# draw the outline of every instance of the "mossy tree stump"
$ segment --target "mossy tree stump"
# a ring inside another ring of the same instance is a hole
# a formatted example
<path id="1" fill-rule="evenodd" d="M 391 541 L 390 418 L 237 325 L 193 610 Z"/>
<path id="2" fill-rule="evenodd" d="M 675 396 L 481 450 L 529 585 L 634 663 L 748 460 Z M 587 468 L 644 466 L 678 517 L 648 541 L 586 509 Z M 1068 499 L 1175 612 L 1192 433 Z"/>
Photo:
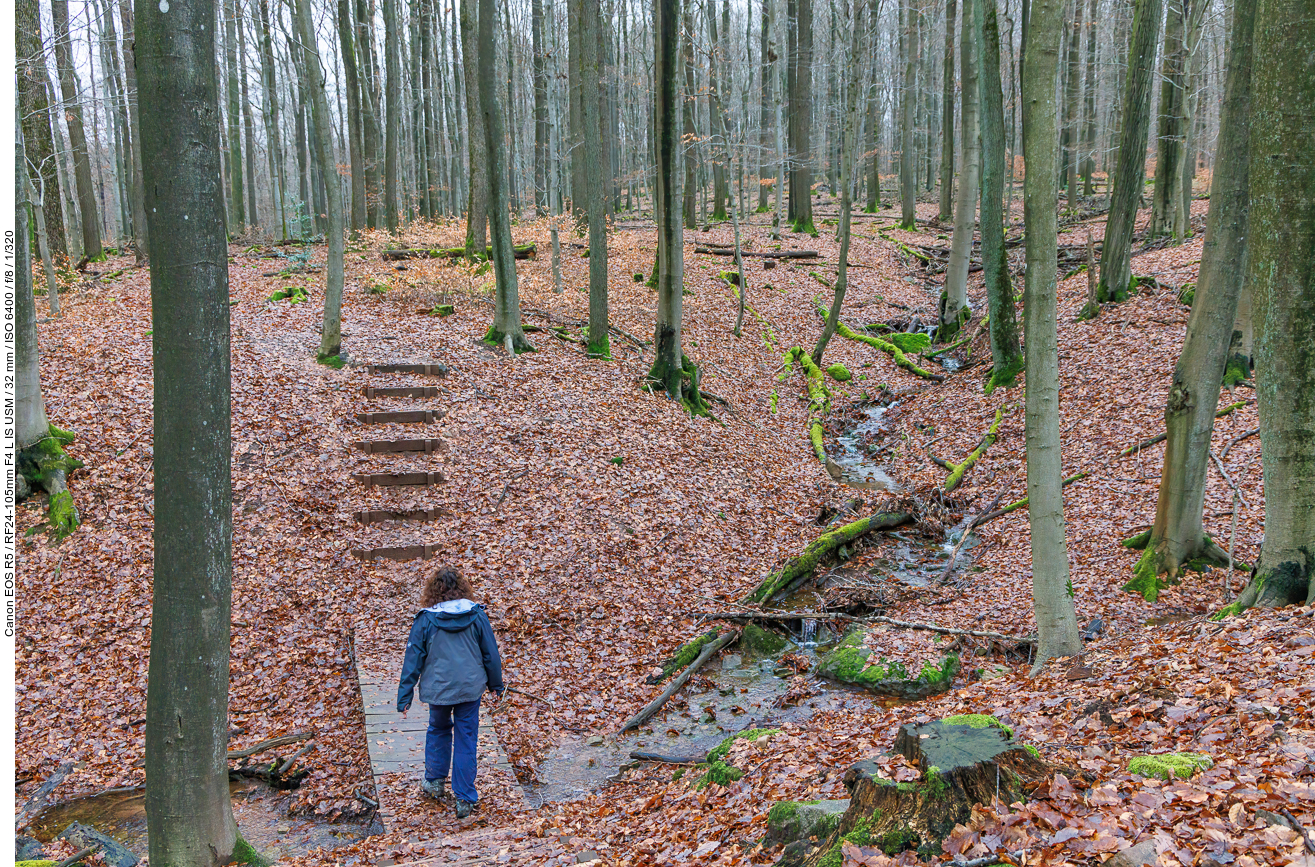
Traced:
<path id="1" fill-rule="evenodd" d="M 843 781 L 851 796 L 850 805 L 830 836 L 813 851 L 806 863 L 812 867 L 829 867 L 840 862 L 843 841 L 878 848 L 890 856 L 906 850 L 916 850 L 923 858 L 941 853 L 941 843 L 956 825 L 970 821 L 973 805 L 988 804 L 997 797 L 1006 804 L 1025 798 L 1031 786 L 1052 774 L 1057 769 L 1041 759 L 1036 750 L 1014 740 L 1007 726 L 974 724 L 988 718 L 974 716 L 961 724 L 948 721 L 955 718 L 920 725 L 906 724 L 900 728 L 893 749 L 918 765 L 924 776 L 918 783 L 896 783 L 879 777 L 875 761 L 856 762 L 846 773 Z"/>

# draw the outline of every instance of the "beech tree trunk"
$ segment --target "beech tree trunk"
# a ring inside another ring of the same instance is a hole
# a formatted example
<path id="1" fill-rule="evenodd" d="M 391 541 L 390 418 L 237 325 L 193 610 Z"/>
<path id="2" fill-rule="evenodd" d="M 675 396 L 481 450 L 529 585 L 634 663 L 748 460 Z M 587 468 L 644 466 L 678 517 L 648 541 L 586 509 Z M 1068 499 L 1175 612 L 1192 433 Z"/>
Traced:
<path id="1" fill-rule="evenodd" d="M 1254 55 L 1264 61 L 1255 65 L 1247 282 L 1252 289 L 1258 327 L 1256 338 L 1256 386 L 1259 408 L 1266 505 L 1264 540 L 1254 579 L 1239 601 L 1239 606 L 1315 602 L 1315 490 L 1315 342 L 1315 256 L 1315 163 L 1310 152 L 1315 136 L 1315 19 L 1306 0 L 1261 0 L 1257 3 Z"/>
<path id="2" fill-rule="evenodd" d="M 917 58 L 919 53 L 917 19 L 919 12 L 918 0 L 901 0 L 901 12 L 904 19 L 901 30 L 904 58 L 901 103 L 901 143 L 900 166 L 901 214 L 900 229 L 913 230 L 916 226 L 916 182 L 913 156 L 914 144 L 914 112 L 916 97 Z"/>
<path id="3" fill-rule="evenodd" d="M 254 125 L 246 75 L 242 73 L 240 80 L 245 145 L 246 175 L 248 186 L 246 199 L 248 211 L 248 225 L 260 225 L 255 193 L 256 187 Z M 138 144 L 134 149 L 137 179 L 141 179 L 140 152 L 140 139 L 136 100 L 130 105 L 134 139 Z M 240 14 L 241 1 L 233 0 L 239 13 L 237 19 L 237 34 L 240 57 L 246 58 L 245 24 Z M 135 226 L 140 226 L 138 237 L 139 260 L 145 257 L 147 247 L 146 234 L 146 223 L 143 206 L 141 221 L 134 220 Z M 129 57 L 127 63 L 129 90 L 134 93 L 136 89 L 134 73 L 135 61 Z M 131 44 L 130 18 L 125 15 L 125 40 Z M 134 209 L 143 199 L 139 189 L 134 196 Z M 126 10 L 130 4 L 124 3 L 122 8 Z"/>
<path id="4" fill-rule="evenodd" d="M 685 88 L 682 103 L 683 122 L 684 126 L 682 148 L 684 167 L 684 183 L 682 205 L 683 228 L 695 229 L 697 224 L 696 205 L 695 159 L 693 158 L 696 133 L 694 115 L 697 93 L 695 80 L 692 38 L 693 30 L 693 18 L 690 9 L 690 0 L 684 0 L 683 18 L 684 26 L 682 45 Z"/>
<path id="5" fill-rule="evenodd" d="M 58 168 L 52 134 L 41 23 L 37 0 L 17 0 L 14 7 L 16 34 L 16 69 L 19 115 L 26 155 L 34 177 L 33 184 L 39 188 L 52 255 L 68 255 L 68 247 L 64 227 Z"/>
<path id="6" fill-rule="evenodd" d="M 478 98 L 483 117 L 484 148 L 488 163 L 489 209 L 488 215 L 496 286 L 494 323 L 485 338 L 486 342 L 507 346 L 513 354 L 535 350 L 526 338 L 522 328 L 508 205 L 508 184 L 506 159 L 502 149 L 505 133 L 502 113 L 497 101 L 496 45 L 494 35 L 497 20 L 495 0 L 478 0 L 478 61 L 475 79 L 478 85 Z"/>
<path id="7" fill-rule="evenodd" d="M 949 222 L 953 217 L 955 153 L 954 122 L 955 63 L 954 58 L 956 15 L 956 0 L 946 0 L 942 93 L 942 134 L 938 222 Z M 969 141 L 964 137 L 965 170 Z M 963 73 L 965 88 L 967 80 L 967 69 Z M 969 0 L 965 0 L 965 18 L 967 7 Z M 965 119 L 965 136 L 967 128 Z"/>
<path id="8" fill-rule="evenodd" d="M 1077 654 L 1082 648 L 1071 590 L 1063 510 L 1056 309 L 1057 305 L 1057 199 L 1056 144 L 1057 140 L 1056 73 L 1062 29 L 1062 0 L 1032 0 L 1026 58 L 1022 79 L 1022 97 L 1026 125 L 1024 199 L 1026 262 L 1024 320 L 1027 373 L 1026 404 L 1026 454 L 1032 558 L 1034 612 L 1038 630 L 1038 645 L 1033 672 L 1038 671 L 1049 659 Z"/>
<path id="9" fill-rule="evenodd" d="M 721 79 L 720 70 L 724 64 L 719 63 L 719 57 L 724 57 L 724 48 L 718 33 L 714 4 L 708 1 L 706 8 L 709 43 L 709 108 L 710 126 L 720 131 L 721 127 L 717 120 L 723 115 L 724 83 Z M 713 166 L 713 208 L 711 219 L 721 221 L 727 220 L 726 205 L 729 196 L 729 188 L 727 180 L 728 162 L 723 157 L 723 148 L 718 146 L 711 149 L 714 155 Z"/>
<path id="10" fill-rule="evenodd" d="M 1085 55 L 1084 110 L 1084 122 L 1082 138 L 1082 150 L 1081 171 L 1083 179 L 1083 195 L 1090 197 L 1094 194 L 1092 177 L 1095 165 L 1094 155 L 1096 143 L 1096 98 L 1097 12 L 1099 0 L 1087 0 L 1087 10 L 1086 21 L 1087 39 Z"/>
<path id="11" fill-rule="evenodd" d="M 372 228 L 380 227 L 380 209 L 383 186 L 379 159 L 380 155 L 380 120 L 377 92 L 374 73 L 373 22 L 372 5 L 367 4 L 366 0 L 355 0 L 356 43 L 359 66 L 358 79 L 361 89 L 363 159 L 365 170 L 367 224 Z"/>
<path id="12" fill-rule="evenodd" d="M 226 2 L 221 7 L 220 13 L 224 19 L 227 105 L 227 135 L 230 188 L 229 193 L 229 225 L 231 234 L 243 233 L 246 213 L 245 207 L 240 122 L 241 106 L 238 79 L 236 23 L 236 8 Z"/>
<path id="13" fill-rule="evenodd" d="M 137 31 L 145 201 L 149 223 L 154 376 L 154 568 L 146 717 L 146 805 L 150 863 L 159 867 L 220 867 L 229 861 L 236 841 L 227 774 L 232 515 L 231 488 L 229 285 L 220 159 L 214 4 L 141 3 Z"/>
<path id="14" fill-rule="evenodd" d="M 584 191 L 589 233 L 589 327 L 586 350 L 590 357 L 610 358 L 608 312 L 608 260 L 603 156 L 601 146 L 602 137 L 607 134 L 602 116 L 600 31 L 600 13 L 599 0 L 577 0 L 573 13 L 577 16 L 581 43 L 580 78 L 581 120 L 584 132 L 583 152 L 586 186 Z"/>
<path id="15" fill-rule="evenodd" d="M 768 197 L 769 187 L 768 178 L 769 154 L 774 146 L 772 139 L 773 126 L 772 109 L 774 98 L 775 68 L 774 61 L 775 49 L 772 37 L 773 21 L 772 11 L 775 0 L 761 0 L 760 58 L 761 102 L 760 114 L 758 176 L 759 184 L 756 211 L 764 214 L 770 211 Z"/>
<path id="16" fill-rule="evenodd" d="M 813 28 L 812 23 L 812 0 L 788 0 L 790 33 L 791 37 L 789 71 L 789 150 L 791 163 L 789 185 L 789 219 L 795 232 L 815 234 L 811 200 L 811 161 Z"/>
<path id="17" fill-rule="evenodd" d="M 466 114 L 469 133 L 469 170 L 470 182 L 468 203 L 466 244 L 468 258 L 475 258 L 485 248 L 490 216 L 491 155 L 485 130 L 486 116 L 481 107 L 483 90 L 480 86 L 479 68 L 482 61 L 477 43 L 477 28 L 479 23 L 477 3 L 482 0 L 460 0 L 460 23 L 462 56 L 466 86 Z"/>
<path id="18" fill-rule="evenodd" d="M 1180 176 L 1183 151 L 1186 46 L 1184 37 L 1186 0 L 1168 0 L 1162 65 L 1157 138 L 1157 153 L 1152 215 L 1149 232 L 1153 236 L 1173 234 L 1174 226 L 1180 204 L 1180 196 L 1176 195 Z"/>
<path id="19" fill-rule="evenodd" d="M 1131 292 L 1131 244 L 1138 205 L 1143 192 L 1153 66 L 1164 0 L 1137 0 L 1129 48 L 1128 68 L 1122 104 L 1121 126 L 1110 203 L 1101 257 L 1097 301 L 1125 301 Z M 1085 315 L 1095 315 L 1097 311 L 1091 308 Z"/>
<path id="20" fill-rule="evenodd" d="M 550 207 L 548 193 L 549 184 L 548 175 L 550 169 L 548 163 L 549 135 L 547 82 L 545 48 L 543 36 L 543 0 L 532 0 L 531 11 L 535 141 L 534 164 L 536 216 L 543 216 L 549 213 Z"/>
<path id="21" fill-rule="evenodd" d="M 980 64 L 979 87 L 981 126 L 981 244 L 993 369 L 987 385 L 987 391 L 1013 385 L 1023 362 L 1019 341 L 1013 289 L 1004 243 L 1005 134 L 1002 85 L 1000 75 L 999 35 L 995 0 L 967 0 L 971 5 Z"/>
<path id="22" fill-rule="evenodd" d="M 357 68 L 357 62 L 350 7 L 350 0 L 337 0 L 337 29 L 343 60 L 343 82 L 346 93 L 347 111 L 347 135 L 351 175 L 351 194 L 350 227 L 354 233 L 366 225 L 367 213 L 360 84 Z"/>
<path id="23" fill-rule="evenodd" d="M 1216 164 L 1212 180 L 1210 206 L 1200 272 L 1182 352 L 1175 368 L 1165 412 L 1166 448 L 1156 515 L 1150 538 L 1127 589 L 1153 600 L 1160 589 L 1177 582 L 1182 564 L 1212 549 L 1216 555 L 1223 552 L 1206 542 L 1203 526 L 1203 507 L 1212 433 L 1247 254 L 1251 123 L 1251 86 L 1255 0 L 1239 0 L 1234 5 L 1231 42 Z"/>
<path id="24" fill-rule="evenodd" d="M 945 342 L 952 340 L 971 313 L 968 306 L 967 283 L 976 219 L 976 209 L 979 190 L 978 65 L 973 35 L 975 27 L 970 0 L 965 0 L 962 18 L 963 31 L 960 48 L 963 143 L 963 175 L 956 202 L 954 227 L 946 273 L 937 340 Z"/>
<path id="25" fill-rule="evenodd" d="M 15 226 L 19 228 L 15 233 L 14 270 L 15 277 L 14 338 L 15 348 L 14 389 L 15 411 L 14 446 L 17 453 L 50 434 L 40 382 L 40 360 L 32 281 L 28 225 L 27 174 L 20 122 L 16 125 Z M 50 287 L 48 291 L 55 293 L 56 287 Z"/>
<path id="26" fill-rule="evenodd" d="M 288 236 L 285 202 L 286 179 L 285 172 L 285 162 L 279 123 L 279 105 L 275 63 L 272 44 L 272 33 L 267 0 L 259 0 L 258 5 L 261 24 L 261 56 L 262 78 L 265 94 L 265 125 L 268 144 L 267 148 L 272 202 L 272 209 L 280 225 L 281 237 L 286 240 Z"/>
<path id="27" fill-rule="evenodd" d="M 84 127 L 78 79 L 72 62 L 67 0 L 50 0 L 54 30 L 56 63 L 63 100 L 63 107 L 73 158 L 78 207 L 80 213 L 84 256 L 96 260 L 103 257 L 99 215 Z"/>
<path id="28" fill-rule="evenodd" d="M 401 105 L 403 85 L 400 64 L 401 36 L 396 0 L 382 0 L 385 29 L 385 41 L 384 45 L 386 77 L 385 94 L 386 123 L 385 128 L 384 205 L 385 228 L 391 233 L 396 233 L 399 225 L 399 211 L 401 202 L 400 171 L 402 124 L 402 109 Z"/>
<path id="29" fill-rule="evenodd" d="M 1078 168 L 1080 72 L 1080 39 L 1083 26 L 1083 11 L 1082 0 L 1074 0 L 1074 21 L 1072 25 L 1066 50 L 1065 97 L 1063 138 L 1064 146 L 1064 168 L 1063 177 L 1066 188 L 1066 203 L 1070 212 L 1076 208 Z"/>

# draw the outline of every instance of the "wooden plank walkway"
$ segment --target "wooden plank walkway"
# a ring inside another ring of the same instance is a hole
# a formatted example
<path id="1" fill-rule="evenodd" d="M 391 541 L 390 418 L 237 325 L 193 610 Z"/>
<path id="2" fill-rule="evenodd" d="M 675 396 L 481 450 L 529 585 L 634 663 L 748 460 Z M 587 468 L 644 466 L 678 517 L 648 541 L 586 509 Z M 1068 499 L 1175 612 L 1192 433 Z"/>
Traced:
<path id="1" fill-rule="evenodd" d="M 386 831 L 393 817 L 393 811 L 406 800 L 398 796 L 408 787 L 417 789 L 424 776 L 424 751 L 428 719 L 428 706 L 414 700 L 406 719 L 396 712 L 395 707 L 402 656 L 401 652 L 388 655 L 394 662 L 386 669 L 369 667 L 354 649 L 372 773 L 380 804 L 377 818 Z M 476 786 L 483 796 L 486 788 L 508 787 L 519 796 L 521 808 L 528 809 L 523 792 L 496 734 L 487 706 L 481 706 L 477 753 L 478 767 Z"/>

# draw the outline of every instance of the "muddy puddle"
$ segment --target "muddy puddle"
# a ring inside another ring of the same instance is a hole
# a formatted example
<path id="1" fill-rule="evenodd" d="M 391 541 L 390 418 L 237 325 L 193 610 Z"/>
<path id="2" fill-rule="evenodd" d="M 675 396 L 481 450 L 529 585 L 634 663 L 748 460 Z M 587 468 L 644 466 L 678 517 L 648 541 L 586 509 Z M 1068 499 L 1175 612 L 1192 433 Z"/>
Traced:
<path id="1" fill-rule="evenodd" d="M 272 861 L 299 856 L 317 848 L 330 849 L 364 838 L 369 832 L 364 825 L 332 824 L 315 818 L 287 816 L 292 794 L 274 790 L 259 781 L 244 780 L 230 783 L 233 811 L 240 834 L 260 853 Z M 90 826 L 120 842 L 137 856 L 144 859 L 148 853 L 144 789 L 109 793 L 52 805 L 37 816 L 27 833 L 44 843 L 49 842 L 74 821 Z"/>
<path id="2" fill-rule="evenodd" d="M 839 639 L 824 627 L 813 631 L 811 640 L 804 642 L 799 631 L 789 630 L 796 640 L 784 651 L 806 659 L 810 669 L 801 675 L 775 659 L 736 648 L 712 660 L 643 729 L 618 737 L 579 739 L 559 744 L 538 767 L 538 778 L 545 782 L 526 789 L 527 797 L 535 808 L 545 802 L 575 800 L 601 787 L 625 765 L 631 763 L 629 752 L 636 750 L 671 756 L 703 755 L 731 734 L 748 729 L 778 727 L 784 723 L 803 723 L 821 711 L 896 705 L 899 701 L 819 679 L 812 674 L 819 657 Z"/>

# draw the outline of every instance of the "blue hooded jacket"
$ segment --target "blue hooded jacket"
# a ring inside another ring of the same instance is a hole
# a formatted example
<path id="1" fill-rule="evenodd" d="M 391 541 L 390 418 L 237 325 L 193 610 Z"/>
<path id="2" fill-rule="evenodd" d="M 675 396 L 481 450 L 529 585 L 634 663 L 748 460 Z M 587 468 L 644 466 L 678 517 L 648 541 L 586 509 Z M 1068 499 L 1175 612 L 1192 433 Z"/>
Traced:
<path id="1" fill-rule="evenodd" d="M 396 709 L 403 713 L 411 705 L 414 691 L 418 684 L 420 702 L 433 705 L 451 705 L 478 700 L 486 690 L 500 692 L 504 689 L 500 656 L 491 625 L 483 606 L 466 599 L 446 601 L 417 613 L 412 624 L 401 675 Z"/>

